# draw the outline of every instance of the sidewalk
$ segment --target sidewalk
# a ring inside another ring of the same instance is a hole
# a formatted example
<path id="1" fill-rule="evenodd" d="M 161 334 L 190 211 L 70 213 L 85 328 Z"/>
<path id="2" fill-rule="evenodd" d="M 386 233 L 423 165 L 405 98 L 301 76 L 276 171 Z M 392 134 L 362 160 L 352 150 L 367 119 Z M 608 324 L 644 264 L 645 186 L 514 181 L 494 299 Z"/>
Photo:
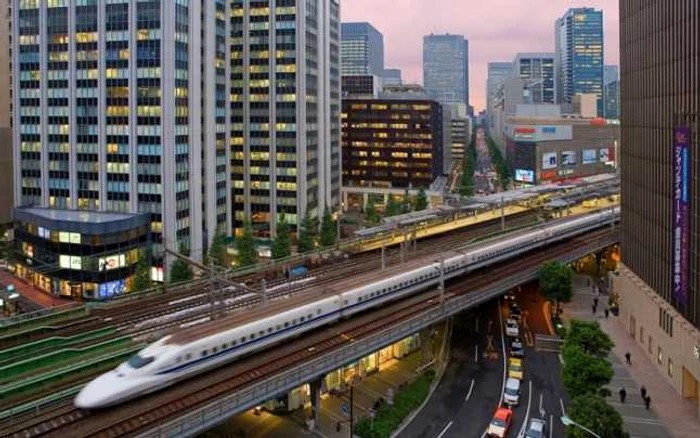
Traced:
<path id="1" fill-rule="evenodd" d="M 624 420 L 625 430 L 629 432 L 632 438 L 694 438 L 699 436 L 700 422 L 696 417 L 693 404 L 683 400 L 658 372 L 656 367 L 632 338 L 628 335 L 623 326 L 612 314 L 606 319 L 603 312 L 607 299 L 606 294 L 599 297 L 598 313 L 594 315 L 591 308 L 595 295 L 588 284 L 586 277 L 576 277 L 574 284 L 574 294 L 571 302 L 563 306 L 564 310 L 563 319 L 578 319 L 599 322 L 603 330 L 608 334 L 615 344 L 609 358 L 613 366 L 614 374 L 610 387 L 612 394 L 607 401 L 620 412 Z M 639 389 L 644 384 L 652 400 L 650 410 L 645 409 Z M 618 392 L 623 385 L 628 393 L 625 404 L 620 404 Z M 628 351 L 632 358 L 632 366 L 626 365 L 624 356 Z"/>
<path id="2" fill-rule="evenodd" d="M 58 307 L 64 305 L 72 303 L 72 300 L 60 298 L 49 294 L 42 291 L 15 277 L 9 272 L 2 271 L 0 274 L 0 281 L 4 285 L 9 284 L 13 284 L 24 300 L 22 302 L 22 309 L 23 313 L 36 310 L 40 308 Z"/>

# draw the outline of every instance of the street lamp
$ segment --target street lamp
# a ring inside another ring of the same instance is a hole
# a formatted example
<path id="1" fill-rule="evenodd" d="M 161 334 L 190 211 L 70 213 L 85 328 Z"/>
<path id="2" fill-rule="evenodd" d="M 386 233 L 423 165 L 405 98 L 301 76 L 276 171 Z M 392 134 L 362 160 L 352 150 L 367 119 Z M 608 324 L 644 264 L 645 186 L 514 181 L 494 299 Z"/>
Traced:
<path id="1" fill-rule="evenodd" d="M 575 422 L 570 418 L 567 416 L 563 416 L 561 417 L 560 418 L 562 423 L 566 426 L 573 426 L 571 425 L 578 427 L 593 436 L 597 438 L 601 438 L 600 436 L 591 430 L 584 426 L 580 424 Z"/>

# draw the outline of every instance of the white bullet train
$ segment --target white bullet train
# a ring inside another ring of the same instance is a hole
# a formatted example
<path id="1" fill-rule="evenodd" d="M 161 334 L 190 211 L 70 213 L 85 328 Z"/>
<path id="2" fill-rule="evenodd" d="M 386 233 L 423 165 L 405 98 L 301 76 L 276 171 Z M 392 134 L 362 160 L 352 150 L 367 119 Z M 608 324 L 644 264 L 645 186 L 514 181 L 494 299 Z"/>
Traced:
<path id="1" fill-rule="evenodd" d="M 437 285 L 440 280 L 440 264 L 436 262 L 419 268 L 293 308 L 222 331 L 210 331 L 200 336 L 189 336 L 186 331 L 167 336 L 143 349 L 115 369 L 100 376 L 86 385 L 75 398 L 74 405 L 79 408 L 96 409 L 114 405 L 160 389 L 251 353 L 343 318 Z M 464 253 L 452 250 L 444 260 L 445 278 L 448 279 L 502 260 L 513 258 L 532 249 L 584 233 L 610 223 L 619 215 L 619 207 L 571 219 L 555 221 L 531 231 L 520 233 L 495 243 L 487 244 Z"/>

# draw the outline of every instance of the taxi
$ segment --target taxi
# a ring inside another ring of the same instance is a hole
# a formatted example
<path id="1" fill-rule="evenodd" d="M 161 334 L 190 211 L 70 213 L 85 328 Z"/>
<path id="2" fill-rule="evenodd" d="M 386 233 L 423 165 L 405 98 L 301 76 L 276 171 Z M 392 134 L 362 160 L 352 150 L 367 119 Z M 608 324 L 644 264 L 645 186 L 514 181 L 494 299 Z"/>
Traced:
<path id="1" fill-rule="evenodd" d="M 523 375 L 523 370 L 522 359 L 510 357 L 509 361 L 508 372 L 508 377 L 514 378 L 522 381 Z"/>

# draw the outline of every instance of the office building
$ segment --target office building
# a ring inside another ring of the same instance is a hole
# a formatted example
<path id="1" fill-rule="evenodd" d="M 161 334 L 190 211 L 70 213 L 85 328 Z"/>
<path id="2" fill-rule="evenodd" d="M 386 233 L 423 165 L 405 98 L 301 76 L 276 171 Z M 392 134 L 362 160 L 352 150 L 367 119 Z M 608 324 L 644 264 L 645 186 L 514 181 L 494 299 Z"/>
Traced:
<path id="1" fill-rule="evenodd" d="M 615 80 L 605 85 L 605 118 L 612 120 L 620 120 L 620 80 Z"/>
<path id="2" fill-rule="evenodd" d="M 603 25 L 603 11 L 591 8 L 571 8 L 555 23 L 555 34 L 557 89 L 558 103 L 565 104 L 572 104 L 574 96 L 578 94 L 595 94 L 597 98 L 598 115 L 603 116 L 603 75 L 604 69 L 603 58 L 604 54 Z"/>
<path id="3" fill-rule="evenodd" d="M 496 127 L 496 123 L 494 111 L 494 106 L 496 94 L 500 87 L 507 78 L 510 77 L 513 71 L 513 62 L 489 62 L 487 69 L 487 93 L 486 114 L 488 121 L 488 129 L 492 134 Z"/>
<path id="4" fill-rule="evenodd" d="M 442 104 L 453 103 L 462 103 L 469 106 L 469 42 L 461 35 L 432 35 L 424 36 L 423 45 L 423 84 L 427 93 L 434 99 Z"/>
<path id="5" fill-rule="evenodd" d="M 357 23 L 342 23 L 341 61 L 341 75 L 372 75 L 383 76 L 384 72 L 384 44 L 383 35 L 369 23 L 365 22 Z"/>
<path id="6" fill-rule="evenodd" d="M 399 69 L 385 69 L 383 76 L 383 85 L 402 85 L 403 81 L 402 80 L 402 71 Z"/>
<path id="7" fill-rule="evenodd" d="M 378 99 L 343 99 L 343 185 L 349 187 L 397 188 L 421 187 L 428 188 L 443 171 L 443 121 L 442 108 L 440 104 L 424 97 L 395 95 Z"/>
<path id="8" fill-rule="evenodd" d="M 449 135 L 444 143 L 443 156 L 449 159 L 443 159 L 444 172 L 448 173 L 455 164 L 463 163 L 465 152 L 471 139 L 472 126 L 471 125 L 471 119 L 467 114 L 466 106 L 462 104 L 450 104 L 443 106 L 443 117 L 447 119 L 448 123 Z"/>
<path id="9" fill-rule="evenodd" d="M 697 231 L 700 226 L 700 189 L 696 154 L 700 148 L 700 47 L 692 37 L 700 27 L 700 16 L 696 1 L 624 0 L 620 2 L 621 72 L 621 112 L 624 118 L 622 126 L 621 170 L 622 219 L 621 232 L 621 268 L 618 276 L 613 276 L 613 291 L 620 296 L 620 319 L 630 335 L 656 365 L 661 378 L 670 383 L 682 397 L 700 413 L 700 242 Z"/>
<path id="10" fill-rule="evenodd" d="M 11 214 L 13 202 L 13 170 L 11 108 L 11 65 L 10 32 L 11 0 L 0 0 L 0 225 L 9 224 L 12 220 Z"/>
<path id="11" fill-rule="evenodd" d="M 233 196 L 234 228 L 239 231 L 245 219 L 249 219 L 258 236 L 274 236 L 279 213 L 283 212 L 294 229 L 307 210 L 312 218 L 320 218 L 325 208 L 334 209 L 340 204 L 340 96 L 341 90 L 339 1 L 323 0 L 319 2 L 297 2 L 290 0 L 277 0 L 274 8 L 260 7 L 273 3 L 236 0 L 231 3 L 231 71 L 230 134 Z"/>
<path id="12" fill-rule="evenodd" d="M 518 53 L 513 62 L 513 74 L 527 80 L 529 84 L 528 89 L 529 97 L 529 101 L 534 104 L 556 104 L 556 90 L 555 57 L 555 53 Z"/>
<path id="13" fill-rule="evenodd" d="M 605 86 L 615 81 L 619 81 L 619 67 L 616 65 L 604 65 L 604 77 L 603 82 Z"/>
<path id="14" fill-rule="evenodd" d="M 382 88 L 383 79 L 375 75 L 343 75 L 341 78 L 341 82 L 342 98 L 377 98 Z"/>

